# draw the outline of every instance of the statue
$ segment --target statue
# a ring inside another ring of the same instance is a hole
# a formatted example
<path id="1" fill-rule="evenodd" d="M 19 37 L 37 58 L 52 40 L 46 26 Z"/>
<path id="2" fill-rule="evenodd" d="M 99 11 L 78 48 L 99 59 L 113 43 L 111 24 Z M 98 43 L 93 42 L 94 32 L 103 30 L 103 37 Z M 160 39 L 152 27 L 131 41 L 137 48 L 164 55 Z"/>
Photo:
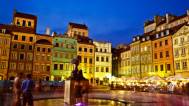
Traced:
<path id="1" fill-rule="evenodd" d="M 82 70 L 78 70 L 78 66 L 80 62 L 78 55 L 77 57 L 72 60 L 71 63 L 74 64 L 75 64 L 75 69 L 73 70 L 69 79 L 78 80 L 85 80 L 85 78 L 83 76 Z"/>

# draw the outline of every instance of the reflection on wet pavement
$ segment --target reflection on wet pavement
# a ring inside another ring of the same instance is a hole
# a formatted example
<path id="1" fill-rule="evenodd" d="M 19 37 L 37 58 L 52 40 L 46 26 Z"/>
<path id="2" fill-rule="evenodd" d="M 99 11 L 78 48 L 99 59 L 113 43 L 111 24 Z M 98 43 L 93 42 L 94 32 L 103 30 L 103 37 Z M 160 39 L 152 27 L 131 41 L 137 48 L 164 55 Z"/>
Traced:
<path id="1" fill-rule="evenodd" d="M 123 103 L 109 100 L 105 100 L 93 99 L 89 99 L 89 104 L 86 106 L 128 106 Z M 36 101 L 34 102 L 34 106 L 66 106 L 64 104 L 64 100 L 62 99 L 49 99 L 47 100 L 42 100 Z"/>

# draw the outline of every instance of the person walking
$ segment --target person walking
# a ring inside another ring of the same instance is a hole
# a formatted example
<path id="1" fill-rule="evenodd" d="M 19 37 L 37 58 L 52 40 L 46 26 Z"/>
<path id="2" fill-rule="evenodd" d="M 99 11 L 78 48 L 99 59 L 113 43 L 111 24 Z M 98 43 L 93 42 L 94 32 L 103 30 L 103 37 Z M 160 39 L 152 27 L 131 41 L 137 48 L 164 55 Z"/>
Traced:
<path id="1" fill-rule="evenodd" d="M 23 96 L 23 106 L 27 106 L 26 105 L 28 102 L 28 106 L 33 106 L 33 97 L 32 93 L 34 86 L 34 82 L 33 82 L 31 74 L 28 74 L 26 79 L 24 80 L 23 80 L 21 88 L 22 88 Z"/>
<path id="2" fill-rule="evenodd" d="M 20 99 L 22 91 L 21 90 L 21 85 L 22 81 L 23 73 L 18 73 L 14 80 L 13 85 L 13 106 L 21 106 L 21 97 Z"/>

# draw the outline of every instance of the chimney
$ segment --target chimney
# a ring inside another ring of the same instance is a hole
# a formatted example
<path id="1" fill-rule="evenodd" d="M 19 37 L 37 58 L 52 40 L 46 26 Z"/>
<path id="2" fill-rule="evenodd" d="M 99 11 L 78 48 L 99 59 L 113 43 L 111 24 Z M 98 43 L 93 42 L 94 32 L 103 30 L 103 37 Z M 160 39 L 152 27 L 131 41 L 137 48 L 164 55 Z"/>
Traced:
<path id="1" fill-rule="evenodd" d="M 170 22 L 169 15 L 170 14 L 166 13 L 166 23 L 169 23 Z"/>
<path id="2" fill-rule="evenodd" d="M 50 28 L 48 27 L 47 26 L 45 34 L 48 35 L 50 35 Z"/>
<path id="3" fill-rule="evenodd" d="M 189 8 L 187 11 L 187 15 L 189 16 Z"/>

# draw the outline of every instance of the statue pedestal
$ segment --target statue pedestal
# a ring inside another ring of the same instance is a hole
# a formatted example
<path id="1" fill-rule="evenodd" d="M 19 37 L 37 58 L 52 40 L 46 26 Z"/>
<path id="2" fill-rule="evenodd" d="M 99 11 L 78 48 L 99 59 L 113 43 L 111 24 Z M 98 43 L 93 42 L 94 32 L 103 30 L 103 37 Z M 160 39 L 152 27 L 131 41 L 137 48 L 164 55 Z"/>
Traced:
<path id="1" fill-rule="evenodd" d="M 75 80 L 69 79 L 71 80 L 67 80 L 65 81 L 64 94 L 64 100 L 65 104 L 69 105 L 73 105 L 79 102 L 81 102 L 87 104 L 88 102 L 88 96 L 87 96 L 89 85 L 89 81 L 87 80 Z M 85 97 L 82 97 L 83 94 L 86 94 Z"/>

